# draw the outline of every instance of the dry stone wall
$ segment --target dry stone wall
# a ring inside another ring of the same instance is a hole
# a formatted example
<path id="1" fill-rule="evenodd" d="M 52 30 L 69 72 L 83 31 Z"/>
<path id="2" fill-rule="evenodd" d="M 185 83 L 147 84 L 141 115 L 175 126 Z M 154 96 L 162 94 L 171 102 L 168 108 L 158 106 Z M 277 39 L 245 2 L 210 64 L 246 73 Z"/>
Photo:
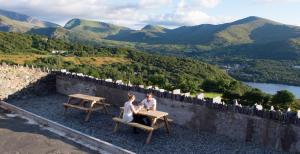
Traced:
<path id="1" fill-rule="evenodd" d="M 42 70 L 38 68 L 19 66 L 15 65 L 11 66 L 5 64 L 1 64 L 3 65 L 0 65 L 0 100 L 6 99 L 8 97 L 26 97 L 32 94 L 45 94 L 49 92 L 49 90 L 51 91 L 55 91 L 55 76 L 51 75 L 50 74 L 50 73 L 46 71 L 42 71 Z"/>

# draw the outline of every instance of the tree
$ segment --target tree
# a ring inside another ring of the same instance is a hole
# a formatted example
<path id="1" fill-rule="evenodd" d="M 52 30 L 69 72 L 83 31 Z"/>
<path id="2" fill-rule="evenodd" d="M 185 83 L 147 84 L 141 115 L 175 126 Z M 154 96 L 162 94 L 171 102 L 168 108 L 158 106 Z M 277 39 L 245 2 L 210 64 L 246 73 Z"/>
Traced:
<path id="1" fill-rule="evenodd" d="M 241 95 L 238 93 L 234 91 L 230 91 L 228 90 L 224 92 L 222 96 L 223 100 L 224 98 L 227 104 L 232 104 L 234 99 L 240 99 Z"/>
<path id="2" fill-rule="evenodd" d="M 272 105 L 273 105 L 277 108 L 282 110 L 286 110 L 289 106 L 291 104 L 294 102 L 295 102 L 295 96 L 290 92 L 286 90 L 280 90 L 282 91 L 277 91 L 277 92 L 272 98 Z"/>
<path id="3" fill-rule="evenodd" d="M 264 104 L 266 97 L 264 93 L 258 89 L 253 89 L 253 90 L 245 92 L 245 93 L 242 97 L 242 105 L 244 105 L 253 106 L 255 103 L 260 104 Z"/>

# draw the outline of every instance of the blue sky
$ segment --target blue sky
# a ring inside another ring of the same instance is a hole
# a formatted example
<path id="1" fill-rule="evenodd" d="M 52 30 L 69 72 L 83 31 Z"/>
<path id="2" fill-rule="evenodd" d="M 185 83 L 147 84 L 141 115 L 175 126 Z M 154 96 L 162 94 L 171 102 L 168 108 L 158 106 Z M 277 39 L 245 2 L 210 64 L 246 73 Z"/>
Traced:
<path id="1" fill-rule="evenodd" d="M 232 21 L 250 16 L 258 16 L 270 19 L 287 24 L 298 25 L 300 26 L 300 0 L 0 0 L 0 9 L 10 10 L 22 13 L 42 19 L 54 22 L 63 25 L 69 20 L 73 18 L 81 18 L 107 22 L 129 27 L 135 29 L 139 29 L 148 24 L 156 24 L 171 28 L 186 25 L 188 26 L 202 24 L 218 24 Z"/>

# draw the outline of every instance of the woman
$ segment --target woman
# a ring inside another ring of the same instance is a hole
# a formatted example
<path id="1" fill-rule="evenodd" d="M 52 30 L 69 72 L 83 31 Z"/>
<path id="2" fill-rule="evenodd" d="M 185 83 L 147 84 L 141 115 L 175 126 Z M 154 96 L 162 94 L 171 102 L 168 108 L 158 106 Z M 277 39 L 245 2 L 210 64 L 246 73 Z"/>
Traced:
<path id="1" fill-rule="evenodd" d="M 124 107 L 123 120 L 127 122 L 133 122 L 142 123 L 142 119 L 136 114 L 144 107 L 140 106 L 137 106 L 133 105 L 134 99 L 135 101 L 135 96 L 131 93 L 129 93 L 128 96 L 128 100 L 129 101 L 125 102 Z M 137 132 L 136 128 L 133 129 L 134 133 L 138 133 Z"/>

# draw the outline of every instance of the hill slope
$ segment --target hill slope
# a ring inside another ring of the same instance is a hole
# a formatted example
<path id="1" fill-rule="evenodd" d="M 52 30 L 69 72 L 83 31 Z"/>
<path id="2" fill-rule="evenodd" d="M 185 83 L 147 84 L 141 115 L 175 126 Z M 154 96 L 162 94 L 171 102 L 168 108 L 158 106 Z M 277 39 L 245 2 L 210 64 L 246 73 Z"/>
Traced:
<path id="1" fill-rule="evenodd" d="M 0 10 L 0 31 L 9 32 L 19 32 L 23 33 L 28 31 L 32 28 L 39 27 L 59 27 L 59 25 L 49 22 L 39 20 L 29 16 L 22 14 L 10 11 L 2 10 Z"/>
<path id="2" fill-rule="evenodd" d="M 49 39 L 39 36 L 11 33 L 0 32 L 0 54 L 5 55 L 1 57 L 9 57 L 16 54 L 21 55 L 36 54 L 32 60 L 25 61 L 25 64 L 36 65 L 40 67 L 59 68 L 65 68 L 76 72 L 80 72 L 102 78 L 111 78 L 115 80 L 121 79 L 128 82 L 128 78 L 134 84 L 156 85 L 169 90 L 179 88 L 186 92 L 199 92 L 203 82 L 208 80 L 220 83 L 215 85 L 217 87 L 213 87 L 216 92 L 222 92 L 225 90 L 223 89 L 241 92 L 246 89 L 241 83 L 230 77 L 227 73 L 212 65 L 200 61 L 187 58 L 180 58 L 155 55 L 131 50 L 124 48 L 93 47 L 80 44 L 69 44 L 60 40 L 53 39 Z M 90 61 L 92 60 L 96 61 L 101 59 L 101 57 L 111 57 L 111 59 L 117 59 L 119 60 L 112 63 L 110 61 L 100 65 Z M 59 55 L 59 56 L 51 54 L 52 50 L 66 51 L 64 53 Z M 10 61 L 14 58 L 8 59 L 3 58 L 3 61 L 10 63 L 15 63 L 18 61 Z"/>

